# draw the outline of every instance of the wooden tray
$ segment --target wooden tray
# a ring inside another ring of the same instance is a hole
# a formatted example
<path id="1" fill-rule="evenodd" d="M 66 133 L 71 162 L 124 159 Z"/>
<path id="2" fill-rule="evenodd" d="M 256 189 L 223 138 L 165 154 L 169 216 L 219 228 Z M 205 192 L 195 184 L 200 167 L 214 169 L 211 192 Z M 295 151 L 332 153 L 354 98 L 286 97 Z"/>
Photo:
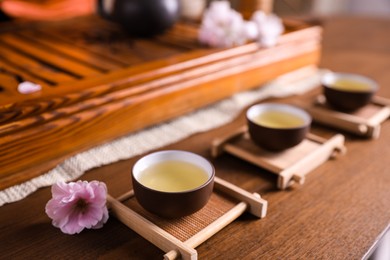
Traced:
<path id="1" fill-rule="evenodd" d="M 345 153 L 344 136 L 338 134 L 328 140 L 312 134 L 308 134 L 307 138 L 298 145 L 290 149 L 280 152 L 271 152 L 260 148 L 252 142 L 247 131 L 247 127 L 243 127 L 234 132 L 213 141 L 211 151 L 213 157 L 218 157 L 222 152 L 227 152 L 231 154 L 256 165 L 278 175 L 277 187 L 280 189 L 285 189 L 295 183 L 303 184 L 305 180 L 305 176 L 311 171 L 329 159 L 334 157 L 341 153 Z"/>
<path id="2" fill-rule="evenodd" d="M 179 256 L 183 259 L 197 259 L 197 253 L 194 248 L 202 243 L 239 217 L 246 210 L 255 216 L 263 219 L 266 215 L 268 203 L 256 193 L 252 194 L 228 182 L 216 177 L 214 191 L 207 205 L 199 211 L 189 216 L 177 219 L 164 219 L 156 216 L 148 212 L 141 207 L 133 196 L 133 190 L 115 199 L 109 195 L 108 198 L 108 205 L 111 209 L 111 212 L 122 222 L 130 228 L 165 252 L 164 259 L 174 259 Z M 131 202 L 126 205 L 123 203 L 127 200 Z"/>
<path id="3" fill-rule="evenodd" d="M 255 87 L 278 76 L 306 66 L 312 66 L 318 63 L 320 55 L 322 27 L 301 22 L 285 20 L 286 33 L 280 37 L 277 46 L 270 48 L 260 48 L 255 42 L 227 49 L 207 48 L 197 42 L 198 24 L 179 22 L 167 33 L 151 39 L 134 39 L 127 35 L 117 26 L 94 16 L 53 23 L 40 23 L 4 24 L 0 29 L 0 148 L 0 190 L 42 174 L 72 155 L 143 128 L 165 121 L 228 97 L 235 93 Z M 42 85 L 42 91 L 26 95 L 16 92 L 20 80 L 27 80 Z"/>
<path id="4" fill-rule="evenodd" d="M 355 112 L 349 114 L 333 110 L 330 106 L 326 104 L 326 98 L 322 95 L 317 97 L 317 98 L 313 104 L 305 109 L 311 114 L 314 120 L 320 123 L 353 133 L 362 136 L 370 138 L 378 138 L 380 134 L 381 123 L 385 121 L 390 115 L 390 100 L 388 99 L 376 96 L 372 98 L 372 102 Z"/>

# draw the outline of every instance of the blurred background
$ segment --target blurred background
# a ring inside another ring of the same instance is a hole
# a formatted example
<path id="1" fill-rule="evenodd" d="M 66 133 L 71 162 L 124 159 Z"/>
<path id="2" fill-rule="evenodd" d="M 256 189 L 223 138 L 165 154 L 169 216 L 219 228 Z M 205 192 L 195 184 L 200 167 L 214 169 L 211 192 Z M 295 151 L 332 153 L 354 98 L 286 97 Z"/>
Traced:
<path id="1" fill-rule="evenodd" d="M 374 16 L 377 17 L 390 18 L 390 0 L 273 0 L 273 8 L 274 12 L 281 16 L 311 15 L 321 16 L 344 15 Z M 238 6 L 240 2 L 267 2 L 271 0 L 230 0 L 233 6 Z M 215 0 L 207 0 L 209 2 Z M 194 1 L 201 1 L 199 0 L 191 0 Z"/>
<path id="2" fill-rule="evenodd" d="M 321 16 L 344 15 L 350 15 L 373 16 L 377 17 L 390 18 L 390 0 L 316 0 L 274 0 L 274 11 L 279 15 L 316 15 Z"/>
<path id="3" fill-rule="evenodd" d="M 390 18 L 390 0 L 229 0 L 233 7 L 242 11 L 244 5 L 248 10 L 248 14 L 253 12 L 253 8 L 266 6 L 268 8 L 260 8 L 263 9 L 273 10 L 278 16 L 310 16 L 323 17 L 345 15 L 352 15 L 367 16 L 385 18 Z M 111 6 L 114 0 L 13 0 L 0 0 L 0 20 L 5 20 L 2 16 L 1 10 L 10 16 L 17 17 L 40 19 L 45 20 L 67 18 L 74 16 L 83 15 L 95 12 L 98 1 L 102 1 L 102 6 Z M 188 6 L 187 11 L 193 12 L 197 10 L 201 10 L 212 1 L 218 0 L 180 0 L 182 6 Z M 16 7 L 14 3 L 10 7 L 10 2 L 16 2 Z"/>

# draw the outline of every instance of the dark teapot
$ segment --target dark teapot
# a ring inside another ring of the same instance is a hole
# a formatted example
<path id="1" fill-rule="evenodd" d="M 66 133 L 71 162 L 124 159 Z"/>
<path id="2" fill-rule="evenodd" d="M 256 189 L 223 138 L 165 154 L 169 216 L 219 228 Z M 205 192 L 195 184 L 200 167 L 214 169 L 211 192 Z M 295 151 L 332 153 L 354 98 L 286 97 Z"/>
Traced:
<path id="1" fill-rule="evenodd" d="M 179 0 L 98 0 L 98 11 L 101 16 L 119 24 L 131 35 L 141 37 L 150 37 L 162 33 L 174 25 L 180 15 L 180 5 Z"/>

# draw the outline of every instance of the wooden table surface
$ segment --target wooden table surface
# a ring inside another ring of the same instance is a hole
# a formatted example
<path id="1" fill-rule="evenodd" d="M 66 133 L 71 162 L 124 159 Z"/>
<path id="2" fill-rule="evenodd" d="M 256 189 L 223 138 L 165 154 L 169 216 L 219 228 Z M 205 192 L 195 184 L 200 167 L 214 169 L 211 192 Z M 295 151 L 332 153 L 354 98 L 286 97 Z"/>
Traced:
<path id="1" fill-rule="evenodd" d="M 283 191 L 276 190 L 276 176 L 229 155 L 225 154 L 215 159 L 210 158 L 210 144 L 213 139 L 221 134 L 244 124 L 244 118 L 242 114 L 237 120 L 230 124 L 205 133 L 198 134 L 165 148 L 182 149 L 192 151 L 211 159 L 216 169 L 217 176 L 251 192 L 259 192 L 269 203 L 267 215 L 264 219 L 259 220 L 246 213 L 197 248 L 199 259 L 359 259 L 365 256 L 375 244 L 390 223 L 390 177 L 388 163 L 390 156 L 390 122 L 383 123 L 379 139 L 369 140 L 345 133 L 347 154 L 335 160 L 327 161 L 308 175 L 304 185 Z M 22 201 L 6 205 L 0 208 L 0 259 L 162 259 L 163 252 L 112 217 L 102 229 L 84 231 L 78 235 L 68 236 L 51 226 L 51 222 L 44 212 L 45 203 L 51 198 L 50 188 L 43 188 Z M 378 95 L 390 98 L 390 36 L 389 32 L 390 20 L 380 20 L 343 17 L 325 20 L 323 48 L 321 67 L 334 70 L 365 74 L 377 80 L 381 87 Z M 117 196 L 131 188 L 130 170 L 137 157 L 87 172 L 81 179 L 88 180 L 97 179 L 106 183 L 112 196 Z M 312 132 L 328 138 L 337 133 L 335 129 L 314 125 Z M 292 102 L 298 99 L 310 103 L 314 95 L 319 93 L 318 89 L 302 96 L 283 99 L 279 102 Z"/>

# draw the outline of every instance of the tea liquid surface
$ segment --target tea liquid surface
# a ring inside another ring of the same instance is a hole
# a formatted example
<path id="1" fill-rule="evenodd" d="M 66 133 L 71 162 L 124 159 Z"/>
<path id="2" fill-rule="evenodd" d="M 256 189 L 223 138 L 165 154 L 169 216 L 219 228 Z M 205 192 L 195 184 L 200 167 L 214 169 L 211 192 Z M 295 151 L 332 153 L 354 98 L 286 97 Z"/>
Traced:
<path id="1" fill-rule="evenodd" d="M 252 119 L 254 122 L 258 124 L 266 127 L 275 128 L 291 128 L 300 127 L 304 125 L 305 123 L 304 119 L 294 114 L 286 112 L 277 111 L 269 110 L 271 111 L 267 111 L 263 112 Z"/>
<path id="2" fill-rule="evenodd" d="M 157 163 L 149 167 L 142 171 L 139 177 L 138 181 L 145 186 L 156 190 L 170 192 L 177 192 L 189 190 L 193 189 L 200 186 L 206 182 L 209 177 L 207 173 L 201 168 L 191 163 L 180 161 L 173 161 L 166 161 Z"/>
<path id="3" fill-rule="evenodd" d="M 345 79 L 339 79 L 334 82 L 331 85 L 332 88 L 341 90 L 357 92 L 361 92 L 370 91 L 370 85 L 369 85 L 366 83 L 355 80 Z"/>

